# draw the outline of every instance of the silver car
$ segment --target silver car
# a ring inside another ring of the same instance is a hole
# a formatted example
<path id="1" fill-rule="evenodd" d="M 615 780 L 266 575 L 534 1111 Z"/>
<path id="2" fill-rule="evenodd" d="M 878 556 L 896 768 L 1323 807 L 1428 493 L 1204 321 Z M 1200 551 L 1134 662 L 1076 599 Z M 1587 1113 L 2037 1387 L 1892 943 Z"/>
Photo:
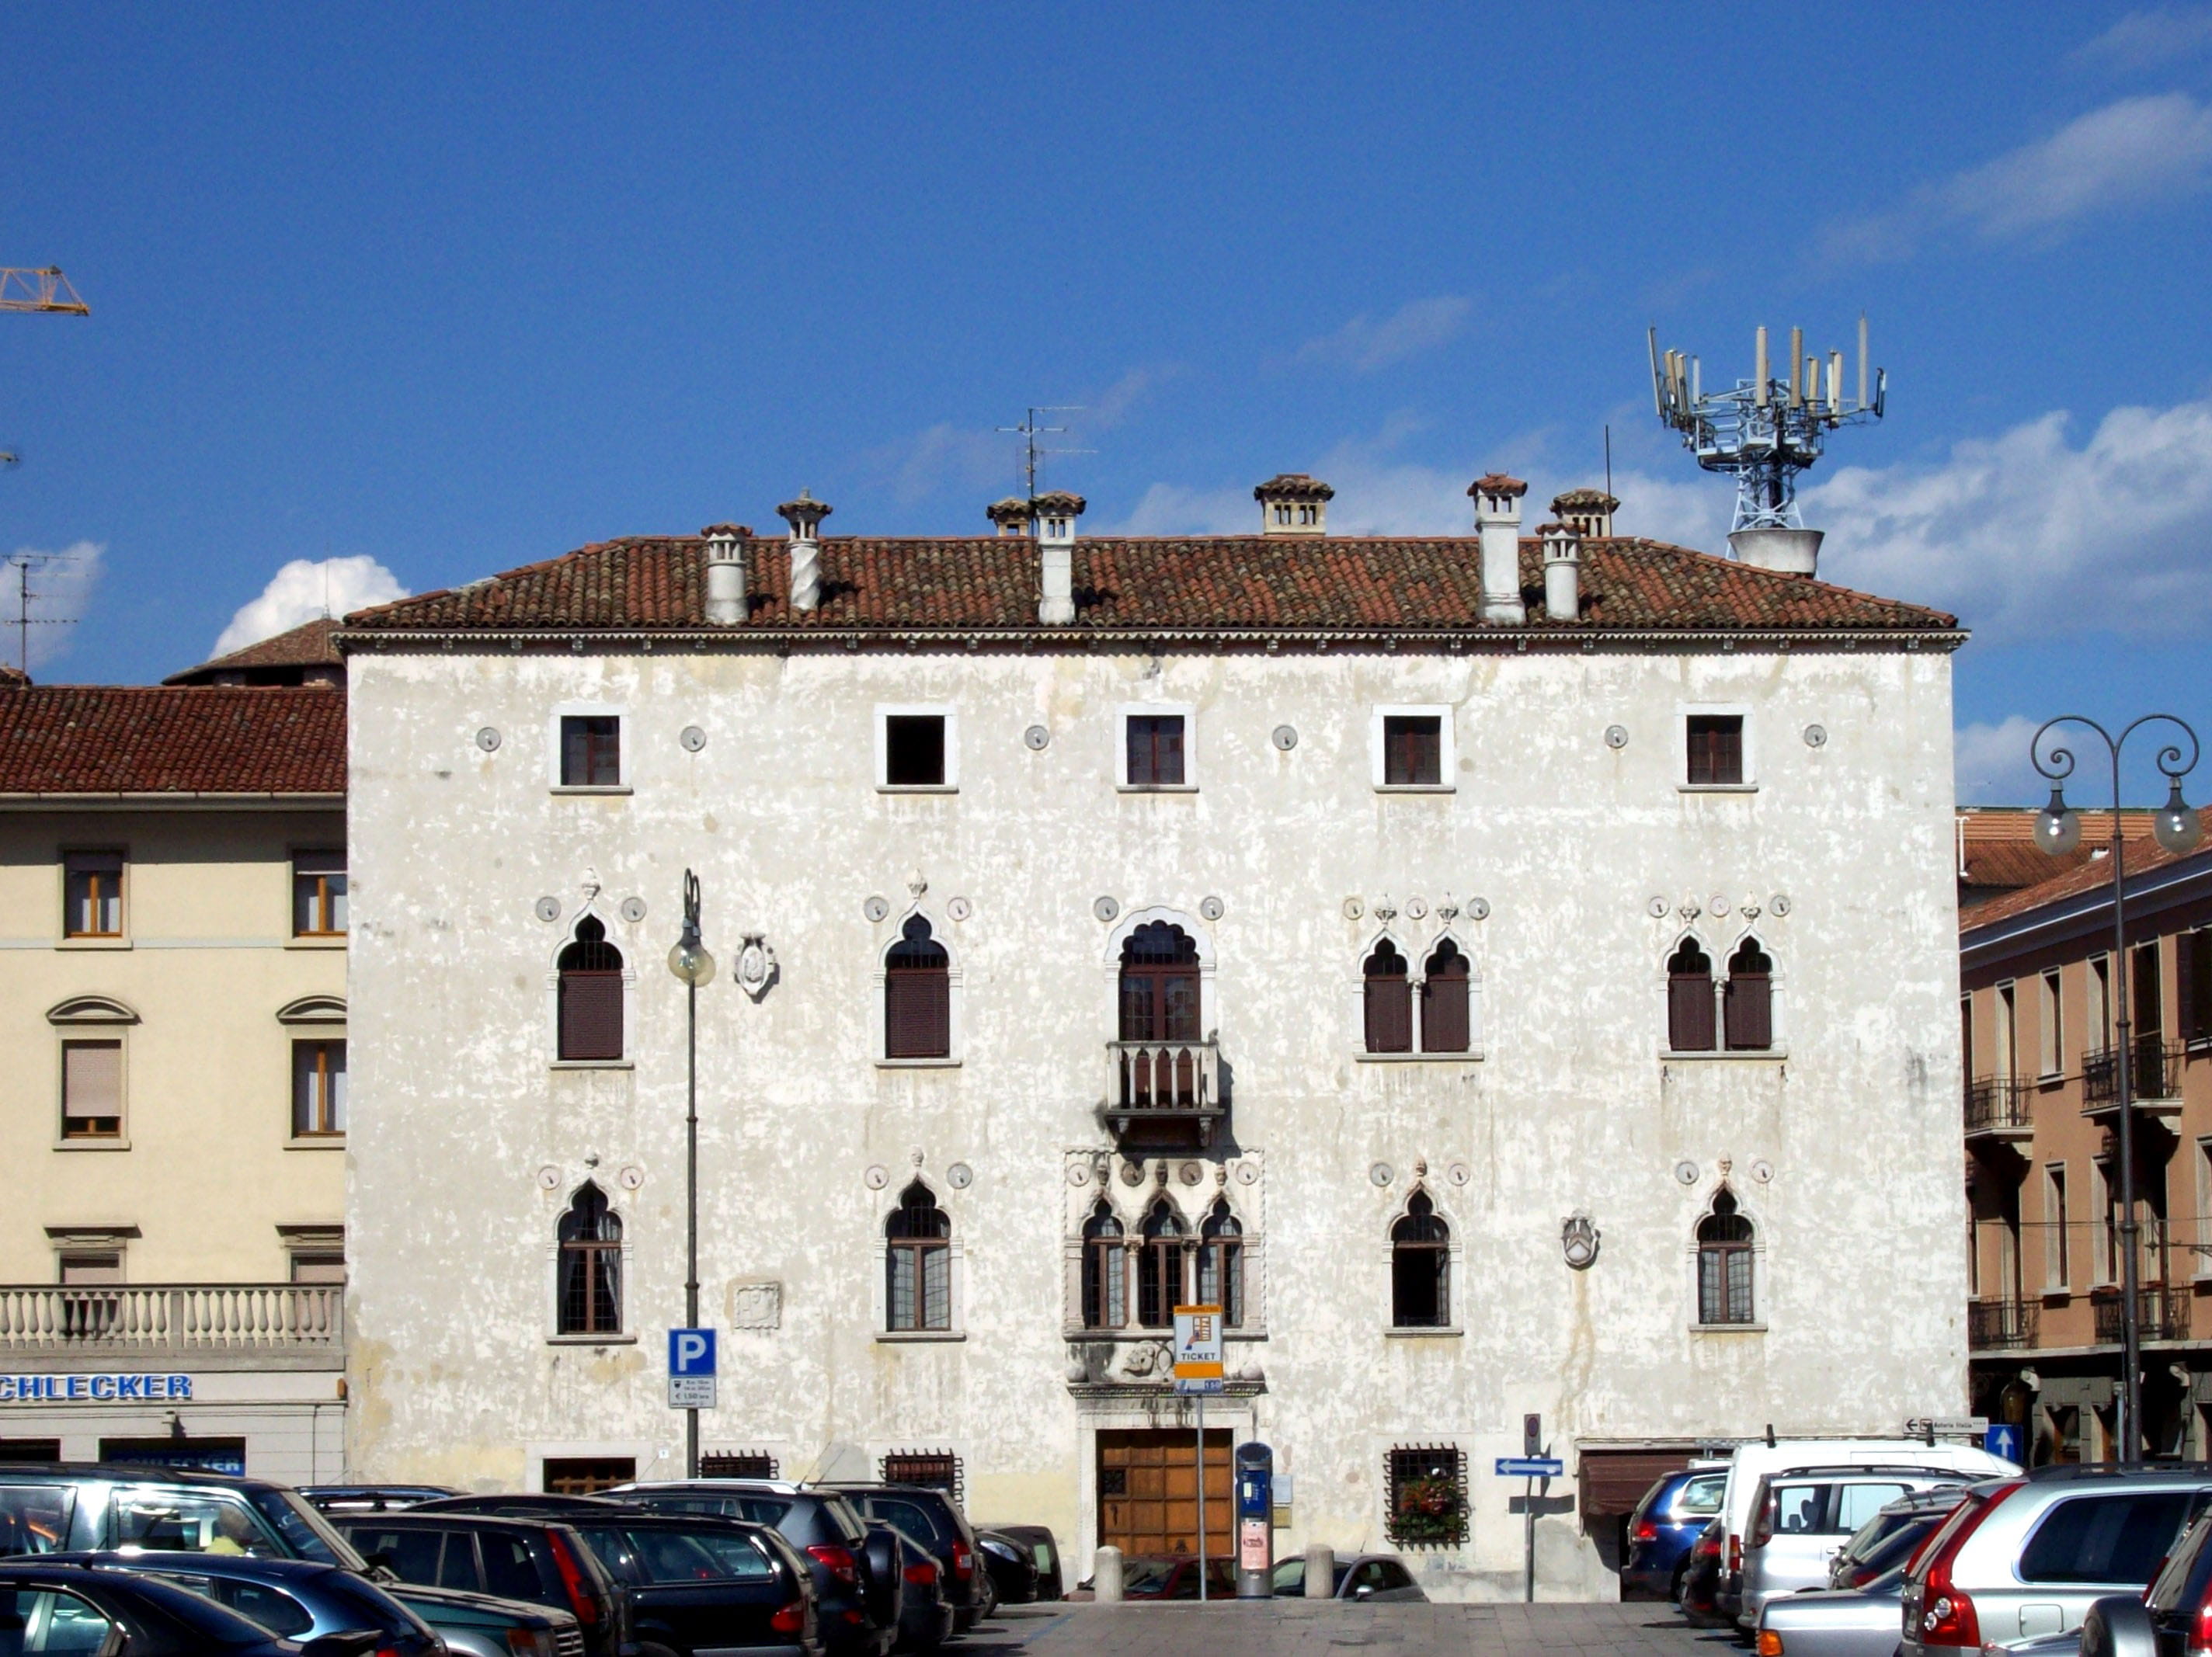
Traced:
<path id="1" fill-rule="evenodd" d="M 2079 1630 L 2084 1612 L 2100 1597 L 2141 1591 L 2190 1521 L 2212 1503 L 2212 1467 L 2200 1464 L 2165 1468 L 2119 1468 L 2087 1465 L 2047 1467 L 2020 1478 L 1978 1484 L 1915 1558 L 1901 1598 L 1901 1657 L 1959 1657 L 1984 1644 L 2008 1646 Z"/>
<path id="2" fill-rule="evenodd" d="M 1426 1603 L 1426 1598 L 1401 1559 L 1392 1555 L 1370 1554 L 1335 1560 L 1334 1599 L 1362 1603 L 1406 1602 Z M 1294 1557 L 1275 1564 L 1271 1579 L 1272 1592 L 1275 1597 L 1301 1597 L 1304 1594 L 1305 1565 L 1304 1557 Z"/>
<path id="3" fill-rule="evenodd" d="M 1743 1552 L 1740 1623 L 1747 1628 L 1757 1627 L 1761 1609 L 1774 1597 L 1828 1585 L 1831 1563 L 1849 1539 L 1890 1503 L 1925 1490 L 1965 1484 L 1965 1476 L 1952 1471 L 1899 1466 L 1838 1466 L 1775 1472 L 1760 1479 L 1753 1508 L 1753 1519 Z"/>
<path id="4" fill-rule="evenodd" d="M 1814 1590 L 1776 1597 L 1766 1603 L 1760 1614 L 1756 1643 L 1759 1657 L 1893 1657 L 1899 1647 L 1902 1571 L 1899 1569 L 1858 1590 Z"/>

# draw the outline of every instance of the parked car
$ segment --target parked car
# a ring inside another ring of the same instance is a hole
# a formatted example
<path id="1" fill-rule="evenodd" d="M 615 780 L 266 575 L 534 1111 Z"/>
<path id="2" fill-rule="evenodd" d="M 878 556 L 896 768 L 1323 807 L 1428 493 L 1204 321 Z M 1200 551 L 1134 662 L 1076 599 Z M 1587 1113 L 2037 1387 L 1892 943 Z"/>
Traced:
<path id="1" fill-rule="evenodd" d="M 990 1574 L 980 1558 L 977 1535 L 957 1505 L 944 1490 L 925 1486 L 857 1484 L 839 1484 L 815 1488 L 836 1490 L 866 1517 L 891 1523 L 930 1548 L 939 1566 L 947 1597 L 956 1607 L 957 1628 L 963 1632 L 993 1611 L 997 1598 Z"/>
<path id="2" fill-rule="evenodd" d="M 1038 1598 L 1042 1600 L 1058 1601 L 1066 1598 L 1066 1585 L 1059 1545 L 1053 1532 L 1048 1527 L 1034 1525 L 995 1525 L 987 1529 L 1026 1545 L 1039 1572 Z"/>
<path id="3" fill-rule="evenodd" d="M 933 1651 L 957 1634 L 957 1613 L 943 1591 L 942 1575 L 927 1544 L 881 1520 L 866 1520 L 870 1562 L 878 1578 L 896 1584 L 896 1619 L 899 1627 L 894 1648 L 902 1651 Z"/>
<path id="4" fill-rule="evenodd" d="M 364 1572 L 365 1563 L 326 1518 L 290 1489 L 265 1481 L 191 1471 L 99 1464 L 0 1464 L 0 1556 L 123 1549 L 237 1552 L 277 1558 L 300 1558 Z"/>
<path id="5" fill-rule="evenodd" d="M 369 1657 L 378 1636 L 368 1630 L 323 1636 L 304 1645 L 279 1636 L 204 1596 L 153 1578 L 32 1557 L 0 1560 L 0 1630 L 8 1633 L 9 1654 L 127 1652 L 130 1657 L 205 1657 L 216 1651 L 227 1657 Z"/>
<path id="6" fill-rule="evenodd" d="M 2187 1650 L 2212 1648 L 2212 1511 L 2198 1515 L 2172 1551 L 2143 1597 L 2157 1640 L 2160 1657 L 2185 1657 Z"/>
<path id="7" fill-rule="evenodd" d="M 1124 1598 L 1127 1600 L 1170 1600 L 1199 1599 L 1198 1561 L 1193 1556 L 1132 1556 L 1124 1560 Z M 1207 1558 L 1206 1574 L 1208 1598 L 1226 1600 L 1236 1598 L 1236 1574 L 1232 1563 L 1225 1558 Z"/>
<path id="8" fill-rule="evenodd" d="M 883 1623 L 870 1612 L 868 1591 L 872 1569 L 866 1558 L 865 1520 L 850 1502 L 833 1490 L 806 1489 L 780 1480 L 705 1479 L 692 1481 L 623 1485 L 610 1495 L 654 1512 L 721 1514 L 775 1528 L 805 1557 L 812 1577 L 823 1645 L 841 1657 L 883 1657 L 896 1637 L 896 1624 Z"/>
<path id="9" fill-rule="evenodd" d="M 616 1498 L 562 1493 L 507 1492 L 462 1494 L 439 1496 L 416 1504 L 420 1511 L 485 1514 L 494 1516 L 565 1519 L 573 1514 L 619 1510 L 631 1505 Z"/>
<path id="10" fill-rule="evenodd" d="M 1040 1573 L 1029 1548 L 1013 1538 L 991 1531 L 977 1532 L 977 1555 L 989 1574 L 995 1601 L 1000 1604 L 1030 1604 L 1037 1600 Z"/>
<path id="11" fill-rule="evenodd" d="M 1426 1602 L 1426 1597 L 1398 1557 L 1387 1555 L 1364 1555 L 1335 1560 L 1333 1597 L 1339 1599 L 1367 1602 Z M 1307 1569 L 1303 1557 L 1282 1561 L 1274 1567 L 1269 1581 L 1274 1597 L 1304 1597 Z M 1232 1574 L 1231 1593 L 1235 1591 Z"/>
<path id="12" fill-rule="evenodd" d="M 426 1513 L 418 1508 L 394 1514 L 337 1516 L 333 1521 L 370 1562 L 384 1565 L 403 1582 L 456 1588 L 565 1610 L 576 1618 L 586 1657 L 620 1657 L 629 1642 L 628 1603 L 612 1578 L 571 1526 L 550 1520 L 461 1513 Z"/>
<path id="13" fill-rule="evenodd" d="M 1701 1530 L 1719 1508 L 1726 1482 L 1725 1463 L 1714 1462 L 1662 1477 L 1646 1491 L 1632 1514 L 1627 1526 L 1627 1546 L 1620 1577 L 1623 1598 L 1679 1599 L 1691 1549 Z"/>
<path id="14" fill-rule="evenodd" d="M 461 1494 L 450 1487 L 436 1485 L 337 1484 L 299 1486 L 296 1491 L 320 1512 L 380 1512 L 408 1508 L 423 1502 Z"/>
<path id="15" fill-rule="evenodd" d="M 1906 1563 L 1920 1542 L 1931 1533 L 1966 1496 L 1965 1486 L 1936 1487 L 1888 1503 L 1847 1540 L 1831 1563 L 1828 1587 L 1838 1589 L 1858 1588 Z"/>
<path id="16" fill-rule="evenodd" d="M 1723 1557 L 1726 1519 L 1717 1513 L 1699 1534 L 1690 1552 L 1677 1606 L 1686 1621 L 1693 1628 L 1733 1627 L 1732 1620 L 1721 1611 L 1718 1600 Z"/>
<path id="17" fill-rule="evenodd" d="M 807 1563 L 773 1528 L 716 1516 L 635 1512 L 584 1518 L 575 1529 L 631 1598 L 633 1636 L 641 1657 L 693 1657 L 696 1653 L 810 1653 L 817 1649 L 818 1626 Z"/>
<path id="18" fill-rule="evenodd" d="M 52 1563 L 74 1563 L 159 1580 L 214 1600 L 274 1635 L 301 1642 L 352 1630 L 374 1631 L 376 1652 L 400 1657 L 445 1657 L 447 1645 L 420 1616 L 374 1583 L 343 1568 L 301 1561 L 258 1558 L 248 1555 L 137 1551 L 52 1556 Z"/>
<path id="19" fill-rule="evenodd" d="M 1832 1466 L 1794 1470 L 1762 1478 L 1756 1490 L 1751 1528 L 1743 1550 L 1736 1620 L 1746 1628 L 1756 1627 L 1759 1611 L 1773 1596 L 1827 1585 L 1831 1565 L 1849 1539 L 1889 1503 L 1927 1490 L 1963 1490 L 1964 1475 L 1902 1467 Z"/>
<path id="20" fill-rule="evenodd" d="M 386 1584 L 386 1592 L 412 1611 L 440 1635 L 455 1657 L 581 1657 L 586 1647 L 581 1628 L 574 1614 L 567 1610 L 453 1588 L 433 1587 L 417 1584 Z"/>
<path id="21" fill-rule="evenodd" d="M 2023 1478 L 1978 1484 L 1920 1549 L 1906 1571 L 1903 1598 L 1901 1657 L 1956 1657 L 1958 1648 L 2017 1642 L 2078 1630 L 2086 1611 L 2099 1598 L 2145 1588 L 2193 1520 L 2212 1505 L 2212 1466 L 2118 1466 L 2084 1464 L 2045 1467 Z"/>
<path id="22" fill-rule="evenodd" d="M 1754 1641 L 1758 1657 L 1894 1657 L 1899 1641 L 1903 1574 L 1901 1564 L 1856 1590 L 1814 1590 L 1774 1597 L 1763 1606 Z"/>

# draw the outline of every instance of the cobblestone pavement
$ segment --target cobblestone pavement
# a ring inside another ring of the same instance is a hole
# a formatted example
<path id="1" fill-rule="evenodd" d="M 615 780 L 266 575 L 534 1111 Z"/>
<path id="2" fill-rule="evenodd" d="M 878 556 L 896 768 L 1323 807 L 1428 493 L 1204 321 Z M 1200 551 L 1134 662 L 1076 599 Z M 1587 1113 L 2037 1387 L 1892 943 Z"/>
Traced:
<path id="1" fill-rule="evenodd" d="M 1736 1657 L 1740 1648 L 1723 1633 L 1692 1630 L 1666 1605 L 1432 1605 L 1358 1606 L 1288 1599 L 1251 1604 L 1100 1606 L 1085 1602 L 1009 1609 L 952 1650 L 1032 1657 Z"/>

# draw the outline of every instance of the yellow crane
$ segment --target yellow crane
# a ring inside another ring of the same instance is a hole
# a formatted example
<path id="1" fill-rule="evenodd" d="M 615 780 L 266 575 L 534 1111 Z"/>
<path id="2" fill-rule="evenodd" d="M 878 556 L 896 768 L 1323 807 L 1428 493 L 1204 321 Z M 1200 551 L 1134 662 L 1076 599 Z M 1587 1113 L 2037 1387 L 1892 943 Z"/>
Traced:
<path id="1" fill-rule="evenodd" d="M 88 316 L 88 306 L 83 302 L 58 267 L 31 268 L 0 267 L 0 311 L 58 313 Z"/>

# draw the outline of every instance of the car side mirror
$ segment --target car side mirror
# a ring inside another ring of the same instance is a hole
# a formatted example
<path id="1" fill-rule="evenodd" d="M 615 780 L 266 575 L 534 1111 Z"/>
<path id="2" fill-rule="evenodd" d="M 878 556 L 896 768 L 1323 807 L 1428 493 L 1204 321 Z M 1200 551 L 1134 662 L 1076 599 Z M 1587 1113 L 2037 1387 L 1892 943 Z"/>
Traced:
<path id="1" fill-rule="evenodd" d="M 1362 1584 L 1354 1588 L 1352 1597 L 1356 1600 L 1364 1600 L 1371 1597 L 1374 1590 L 1370 1585 Z"/>

